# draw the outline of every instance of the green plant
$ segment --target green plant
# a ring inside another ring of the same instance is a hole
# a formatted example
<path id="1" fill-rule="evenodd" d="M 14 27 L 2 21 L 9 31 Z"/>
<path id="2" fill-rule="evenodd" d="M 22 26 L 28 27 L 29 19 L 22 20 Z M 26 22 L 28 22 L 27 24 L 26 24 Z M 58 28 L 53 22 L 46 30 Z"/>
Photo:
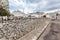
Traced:
<path id="1" fill-rule="evenodd" d="M 46 15 L 42 16 L 45 18 L 46 18 Z"/>
<path id="2" fill-rule="evenodd" d="M 27 16 L 30 17 L 31 17 L 31 15 Z"/>
<path id="3" fill-rule="evenodd" d="M 11 14 L 6 10 L 2 8 L 0 8 L 0 16 L 10 16 Z"/>

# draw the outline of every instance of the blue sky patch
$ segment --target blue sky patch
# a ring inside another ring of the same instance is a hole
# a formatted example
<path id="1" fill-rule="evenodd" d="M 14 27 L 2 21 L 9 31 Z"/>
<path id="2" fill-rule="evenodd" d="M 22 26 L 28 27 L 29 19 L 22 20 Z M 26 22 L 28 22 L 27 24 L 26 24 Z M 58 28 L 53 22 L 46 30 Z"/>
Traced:
<path id="1" fill-rule="evenodd" d="M 38 12 L 43 11 L 48 11 L 58 9 L 60 9 L 60 0 L 9 0 L 9 7 L 10 11 L 19 10 L 23 11 L 24 10 L 25 14 L 27 12 L 31 13 L 29 12 L 33 12 L 40 11 Z"/>

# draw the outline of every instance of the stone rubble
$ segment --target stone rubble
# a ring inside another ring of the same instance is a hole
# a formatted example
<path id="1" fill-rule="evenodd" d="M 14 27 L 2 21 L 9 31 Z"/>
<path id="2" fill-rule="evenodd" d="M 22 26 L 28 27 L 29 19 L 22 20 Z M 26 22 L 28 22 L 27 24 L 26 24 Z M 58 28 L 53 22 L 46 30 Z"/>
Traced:
<path id="1" fill-rule="evenodd" d="M 3 20 L 3 24 L 1 21 L 0 24 L 0 39 L 4 38 L 4 37 L 9 40 L 11 39 L 11 40 L 15 39 L 16 40 L 22 37 L 34 29 L 36 29 L 38 26 L 39 28 L 42 22 L 44 23 L 44 20 L 41 20 L 41 18 L 21 18 L 19 19 L 15 19 Z"/>

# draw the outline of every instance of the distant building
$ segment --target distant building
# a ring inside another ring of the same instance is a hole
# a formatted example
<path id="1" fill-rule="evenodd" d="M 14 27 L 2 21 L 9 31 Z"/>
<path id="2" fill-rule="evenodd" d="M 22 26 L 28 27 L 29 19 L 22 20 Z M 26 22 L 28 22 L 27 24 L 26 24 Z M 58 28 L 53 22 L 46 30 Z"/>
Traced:
<path id="1" fill-rule="evenodd" d="M 60 10 L 58 10 L 57 13 L 60 14 Z"/>
<path id="2" fill-rule="evenodd" d="M 13 11 L 12 15 L 13 13 L 14 15 L 15 16 L 24 17 L 28 17 L 28 14 L 26 14 L 18 10 L 17 11 Z"/>
<path id="3" fill-rule="evenodd" d="M 52 13 L 48 13 L 47 12 L 46 17 L 52 19 L 56 19 L 56 14 L 58 13 L 54 12 Z"/>
<path id="4" fill-rule="evenodd" d="M 44 12 L 33 12 L 35 13 L 31 13 L 29 14 L 33 17 L 38 17 L 36 18 L 40 17 L 42 17 L 40 16 L 44 14 Z"/>
<path id="5" fill-rule="evenodd" d="M 9 1 L 7 0 L 0 0 L 0 9 L 2 7 L 8 11 L 9 9 Z"/>

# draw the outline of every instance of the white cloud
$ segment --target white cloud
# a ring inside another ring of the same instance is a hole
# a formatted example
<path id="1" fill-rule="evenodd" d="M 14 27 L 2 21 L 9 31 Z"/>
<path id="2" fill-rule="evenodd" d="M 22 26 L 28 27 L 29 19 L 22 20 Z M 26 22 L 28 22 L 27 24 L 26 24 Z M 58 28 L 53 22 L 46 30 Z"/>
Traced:
<path id="1" fill-rule="evenodd" d="M 59 7 L 60 5 L 60 3 L 56 3 L 58 4 L 48 5 L 47 4 L 47 8 Z"/>
<path id="2" fill-rule="evenodd" d="M 32 2 L 37 1 L 36 3 L 28 3 L 28 1 L 24 0 L 9 0 L 10 2 L 10 6 L 14 6 L 16 8 L 11 10 L 14 10 L 18 8 L 20 9 L 17 9 L 23 11 L 23 8 L 25 13 L 29 12 L 33 12 L 35 10 L 42 10 L 40 11 L 44 10 L 48 10 L 47 9 L 56 7 L 60 6 L 60 1 L 58 0 L 59 1 L 55 0 L 28 0 L 30 1 L 34 1 Z M 49 5 L 49 3 L 50 3 L 50 4 Z M 52 3 L 52 4 L 51 5 L 51 3 Z M 55 3 L 56 3 L 56 4 L 55 5 Z"/>
<path id="3" fill-rule="evenodd" d="M 23 2 L 22 0 L 13 0 L 13 1 L 12 0 L 9 0 L 10 1 L 10 6 L 14 5 L 13 6 L 16 6 L 19 7 L 22 6 L 24 8 L 24 11 L 26 11 L 26 12 L 32 12 L 33 10 L 37 9 L 39 5 L 41 9 L 42 8 L 45 7 L 45 5 L 47 4 L 47 1 L 43 0 L 37 3 L 27 3 L 27 2 Z M 23 9 L 22 10 L 23 10 Z"/>

